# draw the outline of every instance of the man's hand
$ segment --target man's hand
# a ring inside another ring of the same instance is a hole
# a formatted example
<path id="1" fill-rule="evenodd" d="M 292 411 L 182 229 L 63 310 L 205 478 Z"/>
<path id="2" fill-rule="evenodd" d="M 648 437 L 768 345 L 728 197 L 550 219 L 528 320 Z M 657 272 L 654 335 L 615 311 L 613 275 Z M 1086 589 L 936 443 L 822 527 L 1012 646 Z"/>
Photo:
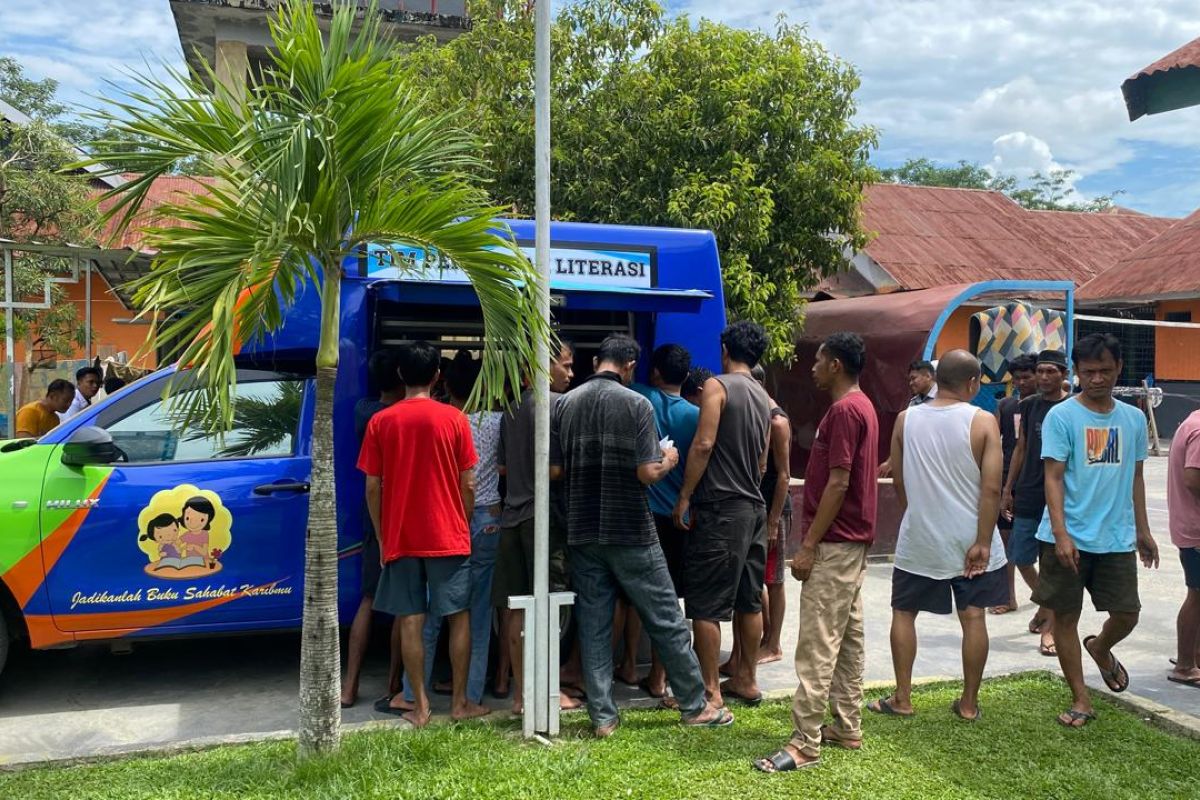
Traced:
<path id="1" fill-rule="evenodd" d="M 1079 567 L 1079 555 L 1078 551 L 1069 535 L 1065 534 L 1061 536 L 1055 536 L 1055 554 L 1060 564 L 1078 575 Z"/>
<path id="2" fill-rule="evenodd" d="M 1001 511 L 1002 515 L 1006 520 L 1011 521 L 1014 519 L 1014 498 L 1011 489 L 1007 489 L 1002 493 L 1001 506 Z"/>
<path id="3" fill-rule="evenodd" d="M 816 554 L 816 548 L 805 543 L 801 547 L 792 560 L 791 572 L 795 579 L 802 582 L 808 580 L 815 564 Z"/>
<path id="4" fill-rule="evenodd" d="M 969 579 L 976 577 L 985 573 L 990 559 L 990 544 L 983 544 L 975 543 L 969 549 L 966 555 L 964 567 L 964 576 Z"/>
<path id="5" fill-rule="evenodd" d="M 892 468 L 890 459 L 877 466 L 877 478 L 882 479 L 892 478 Z"/>
<path id="6" fill-rule="evenodd" d="M 1136 546 L 1143 565 L 1147 568 L 1159 568 L 1159 552 L 1157 544 L 1148 530 L 1144 532 L 1139 532 L 1137 536 Z"/>
<path id="7" fill-rule="evenodd" d="M 680 530 L 689 530 L 691 526 L 689 522 L 685 521 L 688 517 L 690 506 L 690 498 L 686 498 L 681 495 L 678 499 L 672 515 L 675 527 Z"/>
<path id="8" fill-rule="evenodd" d="M 781 515 L 770 515 L 767 520 L 767 535 L 768 541 L 772 541 L 778 532 L 781 521 Z"/>
<path id="9" fill-rule="evenodd" d="M 679 464 L 679 454 L 677 448 L 672 446 L 668 447 L 662 448 L 663 460 L 664 465 L 669 469 L 673 469 Z"/>

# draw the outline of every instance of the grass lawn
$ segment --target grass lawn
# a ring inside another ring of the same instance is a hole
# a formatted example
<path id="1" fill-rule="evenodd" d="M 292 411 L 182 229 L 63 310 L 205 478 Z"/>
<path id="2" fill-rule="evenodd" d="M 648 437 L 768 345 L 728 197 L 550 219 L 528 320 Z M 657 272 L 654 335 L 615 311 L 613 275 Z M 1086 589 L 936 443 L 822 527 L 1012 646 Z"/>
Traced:
<path id="1" fill-rule="evenodd" d="M 652 711 L 627 711 L 622 729 L 609 741 L 589 738 L 585 716 L 567 716 L 561 741 L 552 747 L 522 743 L 516 721 L 434 726 L 424 732 L 377 730 L 346 735 L 341 751 L 332 758 L 297 766 L 291 741 L 235 746 L 173 757 L 126 760 L 97 765 L 0 774 L 0 797 L 24 800 L 103 798 L 487 798 L 704 798 L 708 800 L 766 798 L 1039 798 L 1194 798 L 1200 795 L 1200 742 L 1173 737 L 1098 699 L 1099 720 L 1077 732 L 1056 726 L 1053 716 L 1069 702 L 1065 684 L 1045 674 L 988 681 L 980 698 L 985 717 L 975 725 L 957 720 L 947 710 L 956 688 L 946 685 L 923 687 L 914 699 L 919 715 L 909 720 L 866 715 L 866 748 L 857 754 L 827 747 L 822 767 L 771 777 L 751 770 L 750 758 L 771 752 L 791 733 L 789 706 L 780 702 L 740 711 L 731 730 L 682 730 L 674 714 Z"/>

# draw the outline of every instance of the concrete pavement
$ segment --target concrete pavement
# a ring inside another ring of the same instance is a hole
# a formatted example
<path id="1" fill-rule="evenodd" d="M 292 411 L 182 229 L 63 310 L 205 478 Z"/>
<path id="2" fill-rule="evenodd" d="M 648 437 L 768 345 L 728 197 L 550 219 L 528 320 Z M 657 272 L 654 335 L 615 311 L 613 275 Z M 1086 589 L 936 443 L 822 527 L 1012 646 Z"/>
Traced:
<path id="1" fill-rule="evenodd" d="M 53 759 L 87 757 L 210 737 L 271 733 L 295 728 L 299 641 L 295 634 L 138 643 L 130 654 L 119 655 L 100 645 L 84 645 L 73 650 L 15 653 L 0 681 L 0 765 Z M 1200 716 L 1200 690 L 1167 682 L 1166 675 L 1175 640 L 1174 618 L 1185 591 L 1177 553 L 1166 533 L 1165 458 L 1148 461 L 1147 476 L 1151 523 L 1162 548 L 1163 568 L 1140 573 L 1144 612 L 1138 629 L 1117 651 L 1131 674 L 1131 692 L 1182 712 Z M 1034 669 L 1057 669 L 1057 661 L 1037 655 L 1037 637 L 1025 631 L 1032 609 L 1024 592 L 1020 612 L 988 619 L 993 641 L 988 674 Z M 866 586 L 868 680 L 892 679 L 888 640 L 890 565 L 871 565 Z M 959 636 L 956 618 L 925 615 L 917 620 L 920 639 L 916 676 L 954 676 L 959 672 Z M 342 713 L 346 723 L 362 722 L 376 717 L 369 703 L 385 689 L 386 656 L 380 649 L 366 666 L 359 705 Z M 766 690 L 790 690 L 796 681 L 789 656 L 784 661 L 761 668 L 762 684 Z M 794 615 L 800 585 L 789 581 L 791 610 L 785 630 L 784 653 L 794 650 L 796 638 Z M 1101 617 L 1088 609 L 1080 626 L 1084 634 L 1098 630 Z M 1093 665 L 1086 664 L 1090 684 L 1103 686 Z M 622 687 L 621 695 L 629 700 L 644 694 Z M 510 701 L 491 701 L 496 709 L 506 709 Z M 1060 708 L 1047 708 L 1048 725 Z M 445 708 L 445 698 L 435 698 Z"/>

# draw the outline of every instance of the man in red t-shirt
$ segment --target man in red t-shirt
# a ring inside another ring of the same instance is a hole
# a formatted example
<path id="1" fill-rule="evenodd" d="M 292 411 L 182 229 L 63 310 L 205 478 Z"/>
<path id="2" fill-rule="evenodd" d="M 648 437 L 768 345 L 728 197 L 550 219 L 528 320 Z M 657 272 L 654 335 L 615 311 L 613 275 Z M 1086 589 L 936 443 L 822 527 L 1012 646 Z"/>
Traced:
<path id="1" fill-rule="evenodd" d="M 831 393 L 833 403 L 818 427 L 806 470 L 801 527 L 805 538 L 792 563 L 792 575 L 803 583 L 795 664 L 799 683 L 793 699 L 794 732 L 786 746 L 774 754 L 754 762 L 764 773 L 786 771 L 819 765 L 822 744 L 832 744 L 853 750 L 861 749 L 862 684 L 865 655 L 862 590 L 869 548 L 875 537 L 877 490 L 878 420 L 872 403 L 860 389 L 857 381 L 865 361 L 865 348 L 859 335 L 835 332 L 820 347 L 812 372 L 817 388 Z M 822 726 L 827 703 L 833 715 L 833 725 Z"/>
<path id="2" fill-rule="evenodd" d="M 477 459 L 468 420 L 460 410 L 431 399 L 431 389 L 439 377 L 440 354 L 431 344 L 419 341 L 404 345 L 398 352 L 399 374 L 405 385 L 405 399 L 376 414 L 368 424 L 357 467 L 365 473 L 368 510 L 379 539 L 383 569 L 375 597 L 374 608 L 400 617 L 402 658 L 415 701 L 409 704 L 400 693 L 376 702 L 376 711 L 398 715 L 418 727 L 427 724 L 431 712 L 424 677 L 424 647 L 422 634 L 426 613 L 449 619 L 452 678 L 452 718 L 458 720 L 486 715 L 490 710 L 467 700 L 466 691 L 470 654 L 469 606 L 471 589 L 469 559 L 472 543 L 467 520 L 474 506 L 474 469 Z"/>

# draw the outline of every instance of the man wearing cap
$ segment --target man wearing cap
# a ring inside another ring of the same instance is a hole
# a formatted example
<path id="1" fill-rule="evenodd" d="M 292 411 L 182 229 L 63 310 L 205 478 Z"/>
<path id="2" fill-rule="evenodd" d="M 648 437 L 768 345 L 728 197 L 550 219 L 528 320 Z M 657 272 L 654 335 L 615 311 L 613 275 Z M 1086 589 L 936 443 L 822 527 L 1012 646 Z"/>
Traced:
<path id="1" fill-rule="evenodd" d="M 1037 392 L 1021 401 L 1019 408 L 1018 438 L 1012 456 L 1002 498 L 1002 514 L 1012 517 L 1012 528 L 1008 539 L 1007 557 L 1017 568 L 1031 590 L 1036 590 L 1038 583 L 1037 566 L 1039 547 L 1035 537 L 1045 509 L 1044 468 L 1042 457 L 1042 425 L 1049 411 L 1069 396 L 1062 388 L 1068 371 L 1065 354 L 1057 350 L 1044 350 L 1038 356 L 1035 374 Z M 1043 607 L 1038 609 L 1029 624 L 1030 633 L 1040 633 L 1039 653 L 1048 657 L 1057 656 L 1053 635 L 1053 612 Z"/>

